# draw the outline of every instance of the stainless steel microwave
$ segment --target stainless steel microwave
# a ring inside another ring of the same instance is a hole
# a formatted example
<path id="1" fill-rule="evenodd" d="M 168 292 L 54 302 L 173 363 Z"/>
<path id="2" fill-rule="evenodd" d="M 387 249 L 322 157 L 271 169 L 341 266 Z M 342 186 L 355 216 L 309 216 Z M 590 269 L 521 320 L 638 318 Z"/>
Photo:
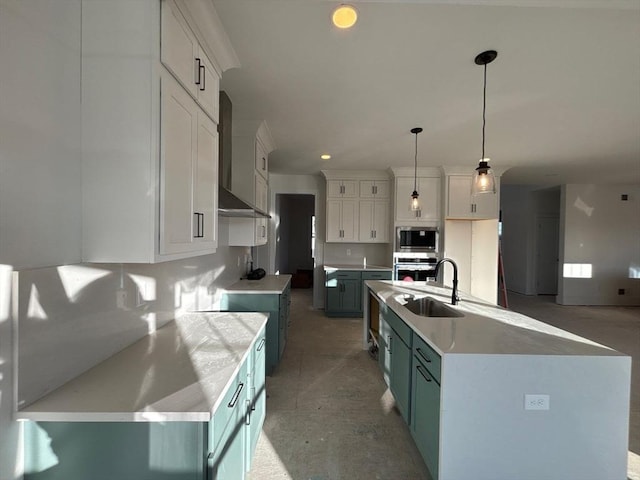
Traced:
<path id="1" fill-rule="evenodd" d="M 438 227 L 397 227 L 396 232 L 396 251 L 403 252 L 409 252 L 413 251 L 420 252 L 436 252 L 438 248 Z"/>

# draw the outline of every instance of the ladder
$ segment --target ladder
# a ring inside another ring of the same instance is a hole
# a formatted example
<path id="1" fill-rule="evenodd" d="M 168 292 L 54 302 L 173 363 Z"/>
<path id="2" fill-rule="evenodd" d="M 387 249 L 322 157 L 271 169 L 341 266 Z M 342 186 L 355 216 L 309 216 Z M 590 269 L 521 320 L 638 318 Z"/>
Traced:
<path id="1" fill-rule="evenodd" d="M 498 248 L 498 286 L 499 290 L 498 295 L 499 305 L 503 307 L 509 309 L 508 305 L 507 290 L 505 280 L 503 260 L 501 250 L 501 241 L 499 241 Z"/>

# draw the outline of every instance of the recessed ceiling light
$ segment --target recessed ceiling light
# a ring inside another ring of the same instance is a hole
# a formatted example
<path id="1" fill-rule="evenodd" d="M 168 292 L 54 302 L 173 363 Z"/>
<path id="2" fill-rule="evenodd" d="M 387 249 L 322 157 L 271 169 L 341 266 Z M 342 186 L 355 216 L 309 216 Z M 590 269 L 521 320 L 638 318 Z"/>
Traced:
<path id="1" fill-rule="evenodd" d="M 352 27 L 356 23 L 357 19 L 357 12 L 353 6 L 343 4 L 335 9 L 332 16 L 332 20 L 335 26 L 342 29 L 346 29 Z"/>
<path id="2" fill-rule="evenodd" d="M 331 159 L 331 155 L 327 154 L 322 154 L 320 158 L 323 160 L 327 160 Z"/>

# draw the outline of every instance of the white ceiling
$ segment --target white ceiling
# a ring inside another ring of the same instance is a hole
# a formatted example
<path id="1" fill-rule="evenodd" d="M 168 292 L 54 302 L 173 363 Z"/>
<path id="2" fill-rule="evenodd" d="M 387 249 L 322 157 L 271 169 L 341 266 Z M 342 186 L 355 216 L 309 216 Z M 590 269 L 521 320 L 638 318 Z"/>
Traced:
<path id="1" fill-rule="evenodd" d="M 424 0 L 352 1 L 359 13 L 359 21 L 353 29 L 343 32 L 332 26 L 329 16 L 338 2 L 323 0 L 212 0 L 242 65 L 223 74 L 222 87 L 232 99 L 234 120 L 266 120 L 277 146 L 270 156 L 270 171 L 278 173 L 316 173 L 321 169 L 385 169 L 391 166 L 414 166 L 414 138 L 409 129 L 416 126 L 425 128 L 418 138 L 418 166 L 468 166 L 471 173 L 481 156 L 482 98 L 483 67 L 475 65 L 474 57 L 483 50 L 496 49 L 499 57 L 487 69 L 487 104 L 486 155 L 495 169 L 508 169 L 502 179 L 505 184 L 618 183 L 640 183 L 640 0 L 557 0 L 447 1 Z M 322 152 L 333 155 L 330 161 L 320 160 Z"/>

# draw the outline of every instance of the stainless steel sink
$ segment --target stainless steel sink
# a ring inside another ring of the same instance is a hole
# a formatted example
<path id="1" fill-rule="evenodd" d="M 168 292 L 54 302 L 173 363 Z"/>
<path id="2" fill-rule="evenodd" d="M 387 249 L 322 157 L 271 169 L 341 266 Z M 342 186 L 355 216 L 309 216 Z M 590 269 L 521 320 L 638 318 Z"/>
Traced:
<path id="1" fill-rule="evenodd" d="M 463 317 L 463 314 L 441 302 L 430 297 L 421 297 L 423 298 L 409 299 L 404 306 L 416 315 L 428 317 Z"/>

